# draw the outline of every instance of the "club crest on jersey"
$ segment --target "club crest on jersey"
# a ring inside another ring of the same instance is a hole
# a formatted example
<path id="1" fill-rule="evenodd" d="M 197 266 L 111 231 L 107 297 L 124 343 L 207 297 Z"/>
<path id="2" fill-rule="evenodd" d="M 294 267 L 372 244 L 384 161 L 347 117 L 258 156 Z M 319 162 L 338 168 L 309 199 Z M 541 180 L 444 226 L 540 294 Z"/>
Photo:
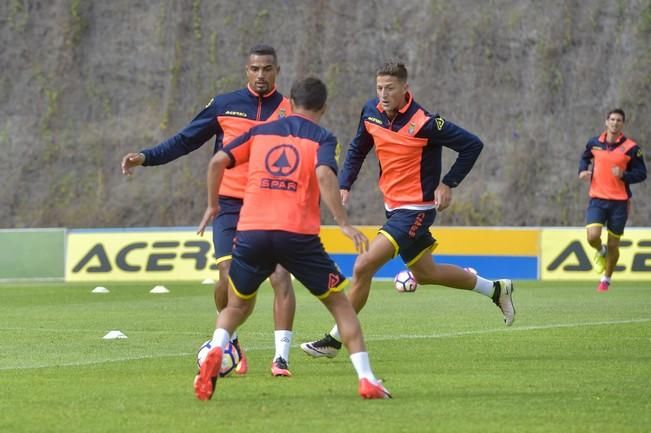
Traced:
<path id="1" fill-rule="evenodd" d="M 408 134 L 410 135 L 414 135 L 415 130 L 416 126 L 416 123 L 414 122 L 410 122 L 409 125 L 408 130 Z"/>
<path id="2" fill-rule="evenodd" d="M 442 130 L 443 127 L 445 123 L 445 121 L 442 117 L 438 116 L 435 119 L 436 126 L 438 131 Z"/>
<path id="3" fill-rule="evenodd" d="M 281 118 L 285 118 L 286 116 L 286 112 L 285 108 L 281 108 L 280 110 L 279 108 L 279 112 L 278 117 Z"/>

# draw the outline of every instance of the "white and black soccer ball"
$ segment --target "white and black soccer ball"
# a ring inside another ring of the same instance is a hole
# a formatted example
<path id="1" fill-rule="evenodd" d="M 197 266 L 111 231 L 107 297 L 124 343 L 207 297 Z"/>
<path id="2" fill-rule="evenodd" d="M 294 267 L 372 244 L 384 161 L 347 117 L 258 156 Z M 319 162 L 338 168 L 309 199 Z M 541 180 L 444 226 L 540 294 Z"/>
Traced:
<path id="1" fill-rule="evenodd" d="M 399 292 L 414 292 L 417 287 L 417 283 L 412 273 L 408 270 L 403 270 L 398 273 L 394 278 L 394 285 L 395 289 Z"/>
<path id="2" fill-rule="evenodd" d="M 220 377 L 228 376 L 236 367 L 240 360 L 240 356 L 239 353 L 233 344 L 230 341 L 225 348 L 223 353 L 221 369 L 220 370 Z M 197 353 L 197 366 L 200 367 L 208 354 L 208 353 L 213 347 L 210 339 L 202 344 Z"/>

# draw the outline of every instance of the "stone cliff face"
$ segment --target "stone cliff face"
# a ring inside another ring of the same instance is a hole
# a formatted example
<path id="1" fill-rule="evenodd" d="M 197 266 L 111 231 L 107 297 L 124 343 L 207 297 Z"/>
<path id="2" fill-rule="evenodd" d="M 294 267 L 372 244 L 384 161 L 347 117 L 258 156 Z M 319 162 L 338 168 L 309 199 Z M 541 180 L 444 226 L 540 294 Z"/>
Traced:
<path id="1" fill-rule="evenodd" d="M 454 205 L 437 220 L 441 224 L 478 225 L 582 225 L 588 187 L 576 179 L 578 158 L 588 138 L 601 133 L 606 110 L 617 105 L 627 110 L 627 134 L 650 150 L 651 42 L 651 1 L 641 1 L 458 1 L 348 2 L 339 0 L 297 1 L 109 1 L 56 0 L 51 2 L 14 0 L 0 3 L 0 173 L 0 227 L 196 225 L 205 204 L 205 171 L 212 144 L 163 167 L 139 169 L 130 179 L 122 176 L 118 166 L 123 153 L 151 146 L 182 128 L 214 95 L 244 85 L 244 62 L 249 47 L 262 41 L 277 47 L 282 69 L 277 86 L 286 94 L 293 80 L 309 73 L 323 77 L 330 89 L 329 111 L 323 123 L 338 136 L 345 149 L 356 129 L 361 105 L 374 95 L 374 70 L 386 59 L 402 59 L 409 67 L 411 88 L 420 104 L 477 134 L 487 145 L 475 169 L 454 193 Z M 354 189 L 350 211 L 356 223 L 380 224 L 385 218 L 376 183 L 378 162 L 370 155 Z M 633 187 L 635 208 L 629 225 L 651 225 L 651 181 Z M 445 152 L 448 168 L 455 154 Z"/>

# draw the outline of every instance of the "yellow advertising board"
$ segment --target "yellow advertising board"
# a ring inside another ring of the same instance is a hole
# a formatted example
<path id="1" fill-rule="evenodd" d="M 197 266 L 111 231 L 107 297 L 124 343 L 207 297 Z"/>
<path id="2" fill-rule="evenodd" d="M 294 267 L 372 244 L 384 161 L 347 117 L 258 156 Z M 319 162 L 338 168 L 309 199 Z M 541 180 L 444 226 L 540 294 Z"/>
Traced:
<path id="1" fill-rule="evenodd" d="M 194 228 L 177 227 L 168 229 L 126 229 L 70 230 L 67 235 L 65 269 L 66 281 L 159 281 L 182 280 L 199 281 L 207 278 L 218 279 L 217 265 L 213 256 L 212 235 L 208 231 L 204 237 L 197 236 Z M 460 228 L 436 227 L 431 230 L 438 243 L 435 254 L 449 262 L 455 258 L 465 263 L 467 256 L 472 256 L 478 267 L 483 263 L 486 268 L 522 266 L 522 261 L 526 261 L 527 269 L 521 278 L 536 278 L 540 231 L 536 229 L 498 228 Z M 344 236 L 338 227 L 327 226 L 322 228 L 321 237 L 326 250 L 342 269 L 350 271 L 357 255 L 352 241 Z M 364 226 L 360 229 L 371 239 L 377 235 L 378 226 Z M 389 269 L 380 277 L 394 276 L 394 269 Z"/>
<path id="2" fill-rule="evenodd" d="M 595 251 L 587 242 L 585 229 L 572 228 L 566 229 L 560 228 L 556 229 L 542 229 L 541 240 L 541 280 L 594 280 L 598 277 L 593 268 L 593 258 Z M 627 228 L 621 239 L 620 250 L 620 257 L 615 272 L 615 278 L 619 280 L 651 280 L 651 229 Z M 603 241 L 606 242 L 606 230 L 604 230 Z"/>
<path id="3" fill-rule="evenodd" d="M 535 228 L 487 227 L 440 227 L 434 226 L 430 230 L 438 245 L 435 254 L 454 255 L 494 255 L 517 256 L 537 256 L 539 252 L 540 229 Z M 321 238 L 325 248 L 330 253 L 339 253 L 354 252 L 354 243 L 344 235 L 337 226 L 323 226 L 321 230 Z M 378 234 L 379 226 L 359 226 L 358 228 L 371 240 Z"/>
<path id="4" fill-rule="evenodd" d="M 66 281 L 99 281 L 109 279 L 113 281 L 151 281 L 216 279 L 218 275 L 217 266 L 214 259 L 211 232 L 199 237 L 193 229 L 179 230 L 138 231 L 126 230 L 69 232 L 67 239 L 66 274 Z"/>

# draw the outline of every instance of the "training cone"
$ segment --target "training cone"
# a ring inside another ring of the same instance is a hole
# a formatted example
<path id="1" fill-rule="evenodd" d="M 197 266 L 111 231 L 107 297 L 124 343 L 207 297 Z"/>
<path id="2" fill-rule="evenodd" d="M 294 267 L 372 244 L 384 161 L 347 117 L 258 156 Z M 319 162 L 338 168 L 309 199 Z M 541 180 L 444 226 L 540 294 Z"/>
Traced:
<path id="1" fill-rule="evenodd" d="M 110 291 L 106 287 L 98 286 L 91 291 L 93 293 L 101 293 L 99 294 L 109 293 Z"/>
<path id="2" fill-rule="evenodd" d="M 170 292 L 166 287 L 161 285 L 158 285 L 156 286 L 150 290 L 150 293 L 159 294 L 170 293 Z"/>
<path id="3" fill-rule="evenodd" d="M 105 336 L 101 337 L 106 340 L 119 339 L 126 339 L 128 338 L 125 334 L 118 330 L 111 330 L 113 331 L 109 331 Z"/>

